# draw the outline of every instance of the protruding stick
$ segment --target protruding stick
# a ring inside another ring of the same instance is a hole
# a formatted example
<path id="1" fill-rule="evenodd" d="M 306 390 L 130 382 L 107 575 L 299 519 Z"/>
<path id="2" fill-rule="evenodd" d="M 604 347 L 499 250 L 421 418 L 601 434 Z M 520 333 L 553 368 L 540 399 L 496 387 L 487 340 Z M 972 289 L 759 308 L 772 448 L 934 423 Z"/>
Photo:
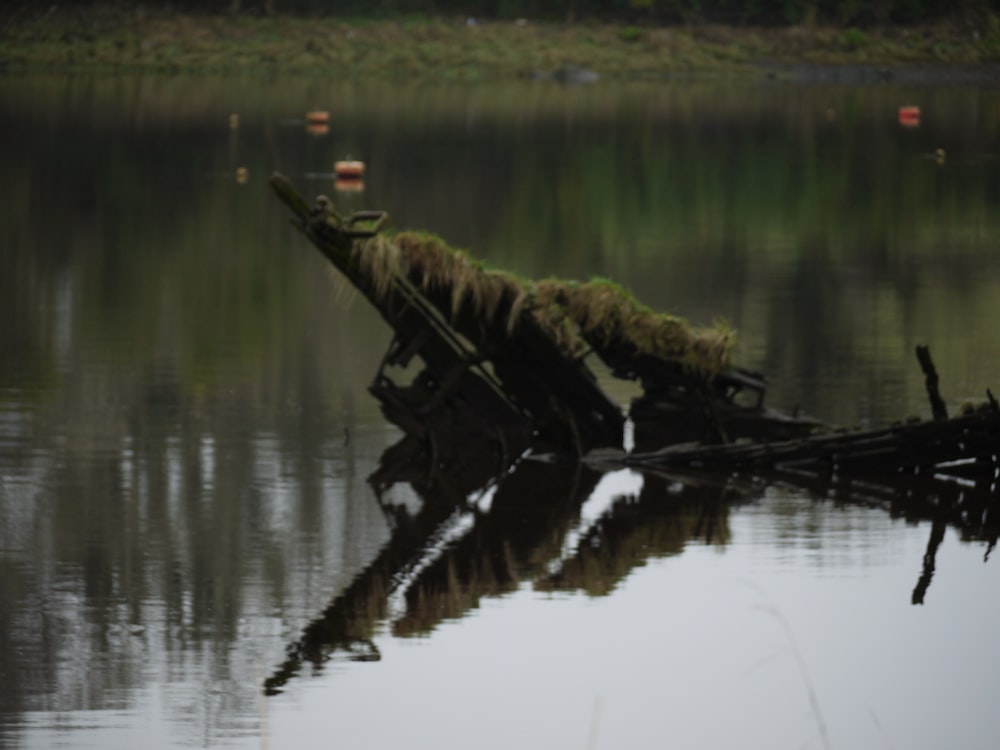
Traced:
<path id="1" fill-rule="evenodd" d="M 929 348 L 923 345 L 917 345 L 916 354 L 922 370 L 925 376 L 925 383 L 931 405 L 934 420 L 946 420 L 948 416 L 947 409 L 938 389 L 938 375 L 930 355 Z"/>

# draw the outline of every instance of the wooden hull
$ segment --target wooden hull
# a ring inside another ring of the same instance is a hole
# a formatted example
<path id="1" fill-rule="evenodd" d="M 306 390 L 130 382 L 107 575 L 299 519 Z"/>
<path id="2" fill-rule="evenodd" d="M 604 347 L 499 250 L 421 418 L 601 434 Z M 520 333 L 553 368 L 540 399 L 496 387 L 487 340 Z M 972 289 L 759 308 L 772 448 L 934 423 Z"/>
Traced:
<path id="1" fill-rule="evenodd" d="M 657 451 L 629 455 L 622 460 L 631 466 L 671 467 L 734 472 L 777 472 L 829 477 L 931 476 L 982 487 L 995 488 L 1000 474 L 1000 412 L 992 405 L 974 413 L 940 420 L 901 423 L 879 429 L 831 432 L 799 439 L 771 442 L 744 442 L 716 445 L 690 444 L 673 445 Z"/>

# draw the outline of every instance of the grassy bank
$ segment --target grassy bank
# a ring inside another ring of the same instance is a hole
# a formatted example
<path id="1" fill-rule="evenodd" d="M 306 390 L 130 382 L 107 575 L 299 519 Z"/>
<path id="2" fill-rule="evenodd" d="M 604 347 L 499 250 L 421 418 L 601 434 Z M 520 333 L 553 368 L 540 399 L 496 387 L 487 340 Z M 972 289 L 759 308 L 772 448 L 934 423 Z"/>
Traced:
<path id="1" fill-rule="evenodd" d="M 761 63 L 842 65 L 973 64 L 1000 61 L 1000 17 L 945 21 L 928 27 L 871 29 L 808 27 L 769 29 L 699 25 L 664 28 L 581 23 L 572 25 L 529 20 L 468 23 L 463 19 L 409 18 L 394 20 L 323 18 L 197 16 L 136 11 L 76 13 L 54 10 L 34 16 L 6 18 L 0 31 L 0 69 L 145 70 L 187 72 L 281 72 L 355 76 L 428 76 L 453 80 L 475 80 L 530 75 L 572 65 L 587 67 L 606 77 L 660 76 L 686 72 L 735 72 Z"/>

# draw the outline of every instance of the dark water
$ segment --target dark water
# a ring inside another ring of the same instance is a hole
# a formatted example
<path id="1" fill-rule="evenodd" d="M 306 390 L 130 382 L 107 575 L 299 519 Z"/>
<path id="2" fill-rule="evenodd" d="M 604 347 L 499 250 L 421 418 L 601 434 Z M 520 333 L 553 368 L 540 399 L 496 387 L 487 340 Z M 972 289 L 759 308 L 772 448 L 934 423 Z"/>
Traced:
<path id="1" fill-rule="evenodd" d="M 930 344 L 950 407 L 983 397 L 1000 372 L 1000 90 L 979 87 L 809 86 L 751 81 L 615 84 L 570 89 L 539 83 L 477 89 L 258 79 L 6 77 L 0 83 L 0 586 L 0 743 L 16 747 L 852 747 L 994 747 L 999 730 L 997 566 L 974 533 L 888 512 L 889 502 L 863 490 L 819 499 L 804 489 L 525 463 L 498 478 L 490 466 L 429 476 L 386 450 L 400 438 L 365 390 L 391 336 L 379 319 L 290 227 L 265 178 L 280 168 L 308 195 L 328 193 L 341 209 L 386 208 L 398 228 L 427 228 L 495 266 L 527 276 L 611 277 L 632 288 L 643 302 L 705 324 L 722 317 L 740 332 L 739 361 L 771 376 L 770 403 L 847 425 L 875 425 L 928 410 L 913 347 Z M 337 190 L 331 165 L 348 154 L 368 163 L 363 193 Z M 330 132 L 310 135 L 302 117 L 314 106 L 331 110 Z M 904 103 L 922 107 L 919 128 L 901 127 L 896 114 Z M 634 388 L 607 378 L 607 389 L 625 402 Z"/>

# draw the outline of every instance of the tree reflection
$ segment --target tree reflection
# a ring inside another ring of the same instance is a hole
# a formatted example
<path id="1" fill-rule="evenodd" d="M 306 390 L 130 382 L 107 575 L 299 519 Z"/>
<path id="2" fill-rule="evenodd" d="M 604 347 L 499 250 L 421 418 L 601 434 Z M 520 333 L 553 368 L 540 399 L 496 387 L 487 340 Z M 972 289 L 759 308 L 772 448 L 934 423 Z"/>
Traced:
<path id="1" fill-rule="evenodd" d="M 7 76 L 0 101 L 5 126 L 0 291 L 0 712 L 100 710 L 142 701 L 148 685 L 172 685 L 164 706 L 178 731 L 226 732 L 213 724 L 254 713 L 255 658 L 267 668 L 285 658 L 281 647 L 333 597 L 334 621 L 309 629 L 287 677 L 328 658 L 375 658 L 378 628 L 402 635 L 426 632 L 482 602 L 529 585 L 540 591 L 605 594 L 652 557 L 676 554 L 690 544 L 728 542 L 730 507 L 759 498 L 768 485 L 759 478 L 635 474 L 624 489 L 603 483 L 604 467 L 569 468 L 526 462 L 427 473 L 418 456 L 387 455 L 371 489 L 364 480 L 390 437 L 365 391 L 390 334 L 370 309 L 338 297 L 319 258 L 305 249 L 258 178 L 278 167 L 299 174 L 325 171 L 347 145 L 371 162 L 364 207 L 388 208 L 399 228 L 429 228 L 492 264 L 533 278 L 609 276 L 632 288 L 644 303 L 705 323 L 722 314 L 740 331 L 748 365 L 768 372 L 779 404 L 839 422 L 892 417 L 925 401 L 920 373 L 907 362 L 914 336 L 932 343 L 953 396 L 960 399 L 1000 370 L 1000 360 L 982 325 L 998 312 L 996 113 L 994 94 L 947 87 L 920 92 L 927 125 L 901 136 L 894 125 L 899 88 L 747 86 L 746 82 L 637 84 L 597 88 L 398 86 L 373 82 L 116 76 Z M 897 485 L 887 488 L 818 485 L 806 489 L 826 503 L 860 502 L 994 543 L 994 502 L 977 489 Z M 283 119 L 329 99 L 342 110 L 334 139 L 310 139 Z M 919 597 L 932 602 L 937 545 L 932 535 L 925 561 L 912 561 Z M 420 509 L 393 505 L 393 489 L 406 486 L 419 498 Z M 947 146 L 943 167 L 918 155 Z M 247 186 L 231 181 L 238 165 L 250 169 Z M 227 126 L 234 111 L 242 115 L 238 135 Z M 963 153 L 991 158 L 963 164 Z"/>

